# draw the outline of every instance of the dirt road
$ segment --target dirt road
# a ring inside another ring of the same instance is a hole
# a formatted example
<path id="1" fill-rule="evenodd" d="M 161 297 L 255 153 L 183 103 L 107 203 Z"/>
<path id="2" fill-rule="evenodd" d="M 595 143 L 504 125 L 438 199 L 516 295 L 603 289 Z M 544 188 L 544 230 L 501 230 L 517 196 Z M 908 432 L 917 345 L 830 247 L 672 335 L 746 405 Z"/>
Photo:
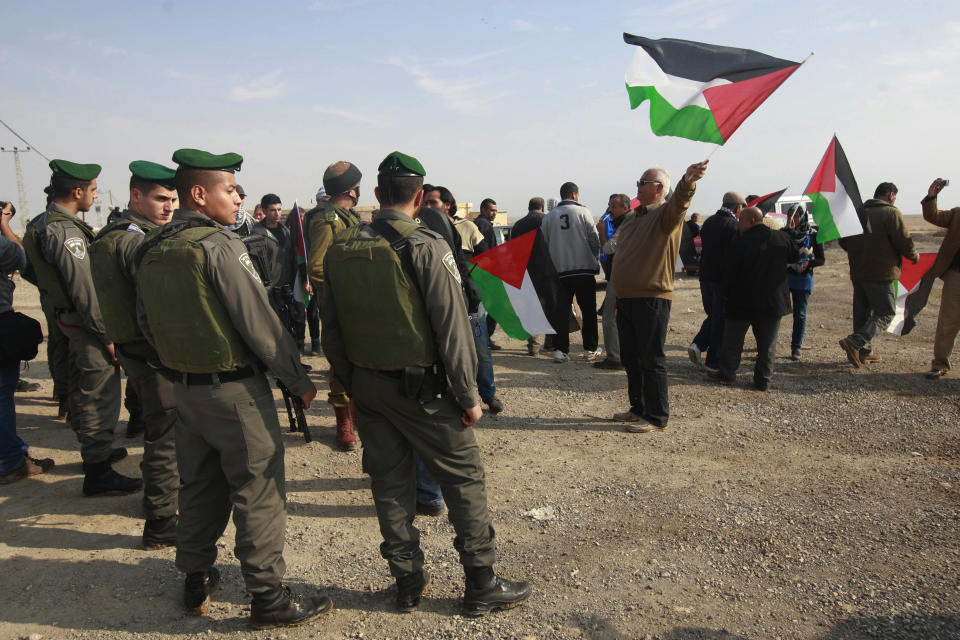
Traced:
<path id="1" fill-rule="evenodd" d="M 287 575 L 296 590 L 312 584 L 332 595 L 336 610 L 311 626 L 270 632 L 251 632 L 244 623 L 249 607 L 232 549 L 232 525 L 219 545 L 224 585 L 207 617 L 185 618 L 180 607 L 182 578 L 173 565 L 174 551 L 141 551 L 140 497 L 83 499 L 78 448 L 72 432 L 57 420 L 45 362 L 38 358 L 23 375 L 44 385 L 39 392 L 17 395 L 20 433 L 40 456 L 54 457 L 58 467 L 48 475 L 0 488 L 0 560 L 5 594 L 0 603 L 0 638 L 81 638 L 100 639 L 216 637 L 291 638 L 594 638 L 731 639 L 960 638 L 960 375 L 930 382 L 919 375 L 929 367 L 940 286 L 911 336 L 884 335 L 876 345 L 884 360 L 858 372 L 849 367 L 836 341 L 849 331 L 851 290 L 843 251 L 828 249 L 826 266 L 817 271 L 803 361 L 789 361 L 789 321 L 780 328 L 776 377 L 768 393 L 753 391 L 747 371 L 755 354 L 747 352 L 738 387 L 718 387 L 687 359 L 686 349 L 702 318 L 697 280 L 678 279 L 667 343 L 673 416 L 663 433 L 629 434 L 606 418 L 626 407 L 625 374 L 597 370 L 575 357 L 565 364 L 525 356 L 525 344 L 495 335 L 505 349 L 494 354 L 496 382 L 506 410 L 497 417 L 485 415 L 477 431 L 485 461 L 502 575 L 531 580 L 536 591 L 527 606 L 474 621 L 456 615 L 463 577 L 451 544 L 453 530 L 444 518 L 417 518 L 434 583 L 417 614 L 394 614 L 392 581 L 378 551 L 379 533 L 359 455 L 335 450 L 332 410 L 321 400 L 308 413 L 317 441 L 307 446 L 297 434 L 287 434 Z M 122 422 L 116 439 L 132 453 L 118 468 L 136 474 L 143 442 L 124 440 Z M 24 283 L 16 290 L 19 309 L 40 318 L 33 288 Z M 311 358 L 322 400 L 325 359 Z M 919 237 L 920 250 L 936 250 L 939 237 Z M 541 507 L 548 520 L 523 516 Z"/>

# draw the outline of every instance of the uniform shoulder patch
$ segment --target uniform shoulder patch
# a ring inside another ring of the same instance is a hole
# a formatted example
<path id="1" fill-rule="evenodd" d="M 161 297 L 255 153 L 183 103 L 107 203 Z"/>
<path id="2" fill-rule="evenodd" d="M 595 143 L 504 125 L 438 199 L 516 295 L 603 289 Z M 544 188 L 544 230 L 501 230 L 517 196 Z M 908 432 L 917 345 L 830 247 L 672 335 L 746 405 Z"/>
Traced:
<path id="1" fill-rule="evenodd" d="M 74 237 L 65 240 L 64 245 L 67 250 L 78 260 L 84 260 L 86 256 L 86 245 L 82 238 Z"/>
<path id="2" fill-rule="evenodd" d="M 261 279 L 248 253 L 243 253 L 239 258 L 240 263 L 242 266 L 258 283 L 263 284 Z"/>
<path id="3" fill-rule="evenodd" d="M 452 252 L 447 252 L 442 259 L 443 264 L 455 279 L 457 283 L 462 285 L 461 276 Z"/>
<path id="4" fill-rule="evenodd" d="M 140 227 L 135 223 L 130 223 L 127 228 L 128 233 L 129 232 L 133 232 L 143 234 L 145 233 L 141 227 Z"/>

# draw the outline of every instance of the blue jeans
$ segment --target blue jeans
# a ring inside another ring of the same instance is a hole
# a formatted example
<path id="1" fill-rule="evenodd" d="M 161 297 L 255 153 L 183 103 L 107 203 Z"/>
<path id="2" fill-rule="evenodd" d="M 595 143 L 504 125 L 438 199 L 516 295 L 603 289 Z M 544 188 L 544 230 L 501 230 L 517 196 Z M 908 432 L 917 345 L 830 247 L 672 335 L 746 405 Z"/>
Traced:
<path id="1" fill-rule="evenodd" d="M 24 464 L 28 446 L 16 433 L 16 412 L 14 395 L 19 378 L 19 362 L 0 368 L 0 474 L 10 473 Z"/>
<path id="2" fill-rule="evenodd" d="M 468 315 L 473 333 L 478 360 L 477 384 L 480 397 L 484 400 L 488 400 L 496 395 L 496 391 L 491 354 L 489 346 L 489 337 L 487 332 L 486 313 L 482 310 L 477 313 Z"/>
<path id="3" fill-rule="evenodd" d="M 721 283 L 708 281 L 701 279 L 700 285 L 703 308 L 707 316 L 704 320 L 698 333 L 693 341 L 702 352 L 706 352 L 705 366 L 715 369 L 719 367 L 719 363 L 724 331 L 724 310 L 723 287 Z"/>
<path id="4" fill-rule="evenodd" d="M 421 504 L 432 506 L 441 506 L 443 503 L 443 498 L 440 486 L 431 476 L 422 461 L 419 455 L 415 454 L 416 472 L 416 501 Z"/>
<path id="5" fill-rule="evenodd" d="M 791 344 L 791 350 L 794 351 L 801 349 L 805 332 L 807 309 L 809 299 L 811 294 L 811 290 L 790 289 L 793 308 L 793 324 Z"/>

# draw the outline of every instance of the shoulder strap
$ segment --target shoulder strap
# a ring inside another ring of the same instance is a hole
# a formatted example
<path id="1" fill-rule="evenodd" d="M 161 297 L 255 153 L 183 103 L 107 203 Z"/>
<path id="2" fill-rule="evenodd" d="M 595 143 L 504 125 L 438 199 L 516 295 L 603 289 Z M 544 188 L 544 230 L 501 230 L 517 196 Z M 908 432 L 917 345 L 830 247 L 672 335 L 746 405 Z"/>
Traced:
<path id="1" fill-rule="evenodd" d="M 138 248 L 134 258 L 135 264 L 139 267 L 145 254 L 162 241 L 172 237 L 190 228 L 205 227 L 211 228 L 210 234 L 218 230 L 218 226 L 208 220 L 190 220 L 185 222 L 171 222 L 159 228 L 154 232 L 149 233 L 143 243 Z"/>
<path id="2" fill-rule="evenodd" d="M 420 297 L 424 299 L 423 292 L 419 280 L 414 269 L 408 237 L 409 233 L 405 235 L 398 231 L 383 219 L 375 219 L 369 226 L 373 231 L 387 240 L 391 247 L 399 256 L 403 270 Z M 413 223 L 410 234 L 420 226 Z"/>

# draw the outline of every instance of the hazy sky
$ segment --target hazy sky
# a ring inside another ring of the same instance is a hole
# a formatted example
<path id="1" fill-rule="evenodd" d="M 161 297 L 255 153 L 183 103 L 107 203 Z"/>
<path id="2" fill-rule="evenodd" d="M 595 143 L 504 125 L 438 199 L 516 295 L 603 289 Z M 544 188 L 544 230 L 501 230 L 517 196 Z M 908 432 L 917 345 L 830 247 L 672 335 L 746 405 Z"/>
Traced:
<path id="1" fill-rule="evenodd" d="M 630 111 L 623 77 L 634 48 L 622 42 L 622 31 L 655 38 L 673 37 L 754 49 L 796 62 L 815 53 L 715 154 L 690 210 L 712 213 L 725 190 L 765 193 L 789 186 L 789 194 L 802 192 L 835 131 L 843 144 L 865 199 L 879 182 L 892 179 L 900 188 L 899 204 L 905 213 L 919 213 L 919 202 L 933 177 L 958 178 L 956 113 L 960 100 L 960 2 L 765 2 L 690 0 L 675 2 L 396 2 L 332 0 L 305 2 L 116 1 L 3 3 L 2 7 L 0 118 L 48 156 L 104 165 L 100 181 L 103 204 L 125 204 L 129 161 L 142 158 L 168 164 L 176 147 L 195 147 L 218 153 L 235 150 L 246 158 L 238 178 L 252 199 L 275 191 L 286 204 L 311 201 L 326 165 L 341 158 L 356 163 L 364 173 L 360 205 L 373 205 L 376 167 L 395 148 L 420 158 L 432 183 L 447 185 L 461 202 L 491 197 L 516 220 L 531 196 L 556 197 L 560 184 L 570 179 L 581 186 L 581 200 L 598 215 L 612 192 L 635 194 L 635 181 L 647 166 L 662 165 L 678 177 L 690 163 L 706 158 L 715 146 L 651 134 L 646 105 Z M 49 172 L 44 159 L 32 152 L 22 157 L 31 216 L 41 211 Z M 0 155 L 0 199 L 18 200 L 12 153 Z M 960 184 L 945 192 L 944 204 L 960 204 Z M 0 146 L 23 145 L 0 127 Z"/>

